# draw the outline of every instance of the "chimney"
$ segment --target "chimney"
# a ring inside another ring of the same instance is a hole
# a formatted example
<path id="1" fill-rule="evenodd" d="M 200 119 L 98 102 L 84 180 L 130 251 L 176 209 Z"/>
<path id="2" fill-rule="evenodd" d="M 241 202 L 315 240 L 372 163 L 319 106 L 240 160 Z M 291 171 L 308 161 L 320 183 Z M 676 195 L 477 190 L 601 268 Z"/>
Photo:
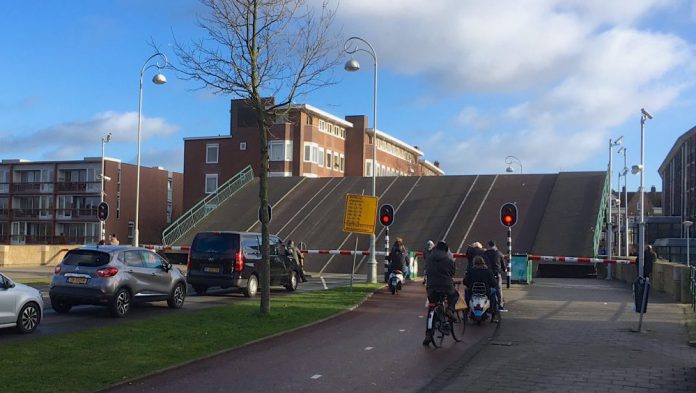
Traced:
<path id="1" fill-rule="evenodd" d="M 656 192 L 656 186 L 653 185 L 651 188 L 651 194 L 655 194 Z"/>
<path id="2" fill-rule="evenodd" d="M 434 163 L 433 163 L 435 167 L 439 168 L 440 166 L 440 165 L 439 161 L 434 161 Z"/>

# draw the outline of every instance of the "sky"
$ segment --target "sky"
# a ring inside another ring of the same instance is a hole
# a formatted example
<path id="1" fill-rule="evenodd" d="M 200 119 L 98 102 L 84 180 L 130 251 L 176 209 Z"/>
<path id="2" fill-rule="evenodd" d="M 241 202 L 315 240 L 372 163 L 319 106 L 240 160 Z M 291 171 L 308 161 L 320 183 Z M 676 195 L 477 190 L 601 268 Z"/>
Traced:
<path id="1" fill-rule="evenodd" d="M 696 0 L 513 0 L 485 1 L 445 0 L 344 0 L 336 5 L 335 32 L 343 37 L 358 36 L 372 43 L 378 59 L 378 129 L 420 148 L 429 161 L 439 161 L 443 170 L 450 175 L 505 174 L 507 155 L 516 157 L 523 173 L 554 173 L 562 171 L 606 171 L 609 158 L 609 141 L 623 137 L 628 167 L 640 163 L 641 107 L 655 116 L 645 123 L 645 187 L 663 187 L 657 170 L 680 135 L 696 125 Z M 154 41 L 173 64 L 178 61 L 171 46 L 174 41 L 187 42 L 205 35 L 195 21 L 207 11 L 196 0 L 137 0 L 38 2 L 11 0 L 0 5 L 0 158 L 38 161 L 79 159 L 101 155 L 101 138 L 111 131 L 113 139 L 106 147 L 106 156 L 136 162 L 139 78 L 144 62 L 155 52 L 149 43 Z M 142 165 L 183 170 L 183 137 L 229 135 L 229 96 L 218 95 L 167 70 L 165 86 L 149 83 L 156 70 L 145 71 L 143 91 Z M 358 52 L 361 72 L 347 73 L 339 66 L 333 73 L 336 83 L 295 99 L 341 117 L 359 114 L 368 115 L 372 125 L 373 93 L 372 57 Z M 624 157 L 612 149 L 614 189 Z M 638 189 L 640 176 L 628 175 L 628 190 Z M 308 6 L 319 7 L 320 0 L 308 0 Z"/>

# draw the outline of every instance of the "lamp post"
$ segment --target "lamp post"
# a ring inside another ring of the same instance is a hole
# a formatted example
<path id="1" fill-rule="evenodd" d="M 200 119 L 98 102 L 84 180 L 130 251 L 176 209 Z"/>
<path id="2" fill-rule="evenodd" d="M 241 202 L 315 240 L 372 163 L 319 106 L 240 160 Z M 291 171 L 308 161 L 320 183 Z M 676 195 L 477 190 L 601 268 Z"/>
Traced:
<path id="1" fill-rule="evenodd" d="M 623 178 L 624 176 L 624 219 L 624 238 L 625 256 L 629 255 L 628 229 L 628 210 L 627 187 L 627 175 L 628 171 L 627 162 L 627 148 L 624 146 L 618 150 L 618 154 L 623 154 L 624 160 L 624 167 L 622 173 Z"/>
<path id="2" fill-rule="evenodd" d="M 609 154 L 607 194 L 607 203 L 608 207 L 607 218 L 607 248 L 607 258 L 612 260 L 613 237 L 612 214 L 612 189 L 611 185 L 612 183 L 611 179 L 612 171 L 612 149 L 622 143 L 623 135 L 616 140 L 609 139 Z M 612 268 L 611 264 L 607 264 L 607 273 L 606 280 L 612 280 Z"/>
<path id="3" fill-rule="evenodd" d="M 113 133 L 109 132 L 106 136 L 101 138 L 101 171 L 100 178 L 101 182 L 100 193 L 100 203 L 103 203 L 105 198 L 104 188 L 105 184 L 105 144 L 110 142 Z M 106 239 L 105 232 L 105 221 L 99 219 L 99 227 L 100 241 Z"/>
<path id="4" fill-rule="evenodd" d="M 639 275 L 644 278 L 644 259 L 645 237 L 644 206 L 644 174 L 645 170 L 644 165 L 644 127 L 646 120 L 654 118 L 653 116 L 641 107 L 641 145 L 640 164 L 639 168 L 640 174 L 640 210 L 639 233 Z"/>
<path id="5" fill-rule="evenodd" d="M 165 84 L 167 81 L 165 76 L 158 71 L 167 66 L 168 61 L 165 55 L 160 52 L 156 52 L 145 61 L 141 69 L 140 75 L 139 94 L 138 126 L 137 135 L 137 164 L 136 187 L 136 204 L 134 230 L 134 246 L 139 246 L 139 216 L 140 184 L 141 149 L 141 134 L 142 112 L 142 101 L 143 79 L 144 72 L 151 67 L 157 67 L 158 73 L 153 77 L 152 82 L 158 85 Z M 159 56 L 163 60 L 164 64 L 162 65 L 158 62 L 148 66 L 149 61 Z"/>
<path id="6" fill-rule="evenodd" d="M 516 157 L 512 155 L 510 155 L 505 158 L 505 162 L 508 166 L 507 165 L 506 172 L 509 173 L 513 173 L 515 169 L 510 166 L 514 163 L 518 164 L 520 167 L 520 174 L 524 173 L 523 172 L 523 167 L 521 161 Z"/>
<path id="7" fill-rule="evenodd" d="M 684 225 L 686 234 L 686 257 L 687 267 L 691 268 L 690 267 L 690 246 L 689 242 L 690 238 L 690 228 L 693 224 L 693 222 L 688 220 L 687 220 L 682 223 Z"/>
<path id="8" fill-rule="evenodd" d="M 377 86 L 378 64 L 377 56 L 375 50 L 369 42 L 357 36 L 354 36 L 347 39 L 344 45 L 344 51 L 351 55 L 359 51 L 367 53 L 373 58 L 374 64 L 373 108 L 373 138 L 372 143 L 373 145 L 371 170 L 372 174 L 372 196 L 376 198 L 376 170 L 377 162 L 376 158 L 377 150 L 376 146 L 377 134 Z M 367 282 L 372 283 L 376 283 L 377 271 L 377 261 L 375 256 L 376 246 L 375 248 L 376 238 L 374 231 L 370 236 L 370 254 L 368 262 L 369 267 L 367 277 Z M 350 72 L 358 71 L 360 68 L 360 64 L 352 58 L 345 64 L 344 69 Z M 370 50 L 357 47 L 359 42 L 364 43 Z M 352 42 L 355 42 L 355 46 L 351 48 Z"/>

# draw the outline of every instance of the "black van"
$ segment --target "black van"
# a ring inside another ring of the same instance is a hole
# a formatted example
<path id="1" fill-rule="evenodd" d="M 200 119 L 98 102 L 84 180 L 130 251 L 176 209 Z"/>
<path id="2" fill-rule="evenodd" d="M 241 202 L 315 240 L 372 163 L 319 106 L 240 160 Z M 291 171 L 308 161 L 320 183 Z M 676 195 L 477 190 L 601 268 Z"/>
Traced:
<path id="1" fill-rule="evenodd" d="M 195 237 L 190 248 L 187 266 L 187 282 L 191 284 L 196 292 L 202 295 L 211 287 L 232 288 L 240 288 L 246 297 L 251 297 L 256 295 L 258 287 L 258 265 L 261 261 L 261 234 L 246 232 L 199 232 Z M 293 291 L 297 289 L 300 268 L 296 261 L 292 260 L 289 256 L 279 237 L 275 235 L 270 235 L 270 285 L 284 285 L 288 291 Z"/>

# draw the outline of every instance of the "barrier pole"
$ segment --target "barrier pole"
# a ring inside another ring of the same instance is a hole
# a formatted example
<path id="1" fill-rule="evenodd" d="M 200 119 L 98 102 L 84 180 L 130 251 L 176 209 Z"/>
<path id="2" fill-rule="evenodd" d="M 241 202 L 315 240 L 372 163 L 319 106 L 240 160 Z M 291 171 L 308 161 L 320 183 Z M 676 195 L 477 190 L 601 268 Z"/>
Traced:
<path id="1" fill-rule="evenodd" d="M 353 285 L 355 269 L 357 255 L 358 243 L 358 236 L 356 236 L 355 249 L 355 251 L 353 255 L 354 256 L 353 260 L 353 264 L 351 272 L 350 283 L 350 290 L 352 293 L 353 289 Z"/>
<path id="2" fill-rule="evenodd" d="M 385 228 L 385 250 L 384 271 L 384 283 L 388 283 L 389 273 L 389 263 L 388 258 L 390 249 L 389 240 L 389 228 L 387 225 Z"/>
<path id="3" fill-rule="evenodd" d="M 511 227 L 508 227 L 507 239 L 508 251 L 507 273 L 506 286 L 508 288 L 510 288 L 511 282 L 511 271 L 512 249 L 512 233 L 511 235 L 512 230 Z"/>
<path id="4" fill-rule="evenodd" d="M 643 294 L 641 304 L 641 308 L 640 312 L 639 323 L 637 332 L 641 333 L 642 332 L 642 324 L 644 312 L 646 307 L 647 295 L 650 285 L 650 281 L 648 277 L 645 277 L 645 280 L 643 290 Z"/>

